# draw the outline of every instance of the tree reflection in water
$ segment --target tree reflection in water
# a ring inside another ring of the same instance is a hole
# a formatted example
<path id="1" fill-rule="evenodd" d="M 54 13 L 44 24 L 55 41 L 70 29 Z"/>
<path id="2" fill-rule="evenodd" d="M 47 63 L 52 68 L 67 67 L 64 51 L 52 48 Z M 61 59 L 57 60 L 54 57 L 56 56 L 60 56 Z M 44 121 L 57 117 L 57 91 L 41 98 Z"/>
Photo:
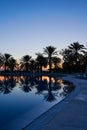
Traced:
<path id="1" fill-rule="evenodd" d="M 44 99 L 49 102 L 51 102 L 57 99 L 55 97 L 56 95 L 56 93 L 53 93 L 53 89 L 55 88 L 55 84 L 53 84 L 52 79 L 51 81 L 52 77 L 49 77 L 48 87 L 47 92 L 48 90 L 48 93 L 44 95 Z"/>
<path id="2" fill-rule="evenodd" d="M 36 80 L 36 85 L 37 83 L 36 87 L 37 91 L 36 94 L 42 94 L 44 92 L 42 91 L 47 91 L 47 80 L 45 79 L 46 80 L 42 80 L 42 75 L 41 77 L 37 77 Z"/>
<path id="3" fill-rule="evenodd" d="M 7 76 L 9 77 L 4 76 L 6 77 L 0 77 L 0 93 L 7 94 L 11 93 L 14 87 L 16 87 L 18 83 L 19 88 L 23 91 L 27 93 L 31 92 L 29 91 L 34 91 L 36 95 L 37 94 L 40 95 L 40 94 L 44 96 L 44 100 L 48 101 L 49 102 L 55 101 L 57 98 L 55 97 L 61 96 L 65 96 L 75 89 L 75 86 L 73 85 L 74 84 L 67 81 L 59 80 L 57 76 L 56 78 L 49 76 L 43 76 L 37 77 L 21 76 L 17 77 L 9 76 L 11 77 Z"/>
<path id="4" fill-rule="evenodd" d="M 61 87 L 60 82 L 59 83 L 57 78 L 49 77 L 51 76 L 47 77 L 49 76 L 41 76 L 43 77 L 38 77 L 37 80 L 37 84 L 39 85 L 36 86 L 37 90 L 36 94 L 43 94 L 44 95 L 44 99 L 49 102 L 51 102 L 55 100 L 56 100 L 56 96 L 58 96 L 58 91 Z"/>
<path id="5" fill-rule="evenodd" d="M 2 92 L 4 94 L 9 94 L 16 85 L 16 83 L 13 77 L 14 76 L 10 77 L 4 77 L 3 80 L 0 80 L 0 92 Z"/>
<path id="6" fill-rule="evenodd" d="M 20 77 L 20 82 L 21 80 L 20 85 L 22 87 L 20 87 L 23 91 L 27 93 L 31 91 L 31 86 L 30 81 L 28 76 L 26 76 L 21 79 Z"/>

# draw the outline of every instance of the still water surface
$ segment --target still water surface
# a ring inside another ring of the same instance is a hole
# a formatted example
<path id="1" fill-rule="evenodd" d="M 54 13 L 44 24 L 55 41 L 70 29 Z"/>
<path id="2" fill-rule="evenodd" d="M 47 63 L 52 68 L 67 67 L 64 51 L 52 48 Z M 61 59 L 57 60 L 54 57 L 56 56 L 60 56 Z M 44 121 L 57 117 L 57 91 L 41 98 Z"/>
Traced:
<path id="1" fill-rule="evenodd" d="M 55 102 L 58 102 L 62 100 L 73 90 L 74 90 L 75 86 L 71 83 L 67 81 L 62 80 L 57 77 L 56 78 L 52 77 L 45 76 L 39 77 L 30 77 L 26 76 L 12 77 L 5 77 L 1 76 L 0 79 L 0 128 L 4 125 L 8 123 L 12 120 L 13 120 L 19 117 L 23 114 L 29 111 L 31 111 L 39 106 L 44 103 L 45 103 L 45 107 L 44 105 L 45 108 L 46 106 L 51 104 L 51 107 L 53 103 L 53 106 Z"/>

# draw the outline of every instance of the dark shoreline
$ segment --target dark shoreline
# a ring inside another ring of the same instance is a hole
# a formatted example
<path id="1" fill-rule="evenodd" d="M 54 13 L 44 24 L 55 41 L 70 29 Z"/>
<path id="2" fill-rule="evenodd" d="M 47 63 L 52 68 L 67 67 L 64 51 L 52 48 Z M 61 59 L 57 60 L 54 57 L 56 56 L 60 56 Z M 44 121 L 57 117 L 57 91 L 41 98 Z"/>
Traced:
<path id="1" fill-rule="evenodd" d="M 65 76 L 65 74 L 56 73 L 52 72 L 51 73 L 47 72 L 33 72 L 19 71 L 11 71 L 13 72 L 9 71 L 1 71 L 0 74 L 0 76 L 35 76 L 33 77 L 38 76 L 54 76 L 52 77 L 61 76 Z"/>

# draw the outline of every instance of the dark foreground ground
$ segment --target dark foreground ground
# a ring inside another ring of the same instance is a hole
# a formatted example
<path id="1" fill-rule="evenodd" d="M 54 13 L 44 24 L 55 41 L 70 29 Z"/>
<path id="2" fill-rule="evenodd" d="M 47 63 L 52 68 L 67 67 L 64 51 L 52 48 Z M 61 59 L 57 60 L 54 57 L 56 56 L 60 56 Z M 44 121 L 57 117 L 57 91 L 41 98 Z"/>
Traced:
<path id="1" fill-rule="evenodd" d="M 87 80 L 79 79 L 71 77 L 73 76 L 68 75 L 68 76 L 63 79 L 65 79 L 69 80 L 74 82 L 74 83 L 77 87 L 75 91 L 68 97 L 63 101 L 53 107 L 45 113 L 36 119 L 30 124 L 23 129 L 26 130 L 87 130 Z"/>

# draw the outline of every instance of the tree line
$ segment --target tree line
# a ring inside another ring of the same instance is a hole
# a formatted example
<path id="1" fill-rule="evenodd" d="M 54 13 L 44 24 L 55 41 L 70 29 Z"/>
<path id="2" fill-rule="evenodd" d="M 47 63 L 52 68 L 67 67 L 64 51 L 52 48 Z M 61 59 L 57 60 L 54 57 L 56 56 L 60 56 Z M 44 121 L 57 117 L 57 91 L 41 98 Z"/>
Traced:
<path id="1" fill-rule="evenodd" d="M 10 54 L 6 54 L 8 53 L 2 54 L 0 52 L 0 68 L 3 68 L 5 72 L 6 71 L 11 71 L 11 72 L 16 70 L 19 71 L 36 72 L 40 72 L 44 69 L 42 68 L 45 67 L 49 66 L 49 72 L 62 72 L 67 73 L 84 72 L 86 70 L 87 64 L 87 49 L 84 45 L 79 43 L 80 42 L 75 42 L 71 44 L 67 47 L 68 48 L 63 49 L 59 52 L 56 47 L 52 46 L 51 45 L 44 48 L 43 47 L 43 52 L 41 53 L 36 53 L 36 59 L 33 59 L 32 56 L 28 55 L 23 56 L 19 61 L 21 62 L 19 62 Z M 59 64 L 62 64 L 62 68 L 60 68 Z M 59 53 L 62 57 L 62 60 L 59 56 Z"/>

